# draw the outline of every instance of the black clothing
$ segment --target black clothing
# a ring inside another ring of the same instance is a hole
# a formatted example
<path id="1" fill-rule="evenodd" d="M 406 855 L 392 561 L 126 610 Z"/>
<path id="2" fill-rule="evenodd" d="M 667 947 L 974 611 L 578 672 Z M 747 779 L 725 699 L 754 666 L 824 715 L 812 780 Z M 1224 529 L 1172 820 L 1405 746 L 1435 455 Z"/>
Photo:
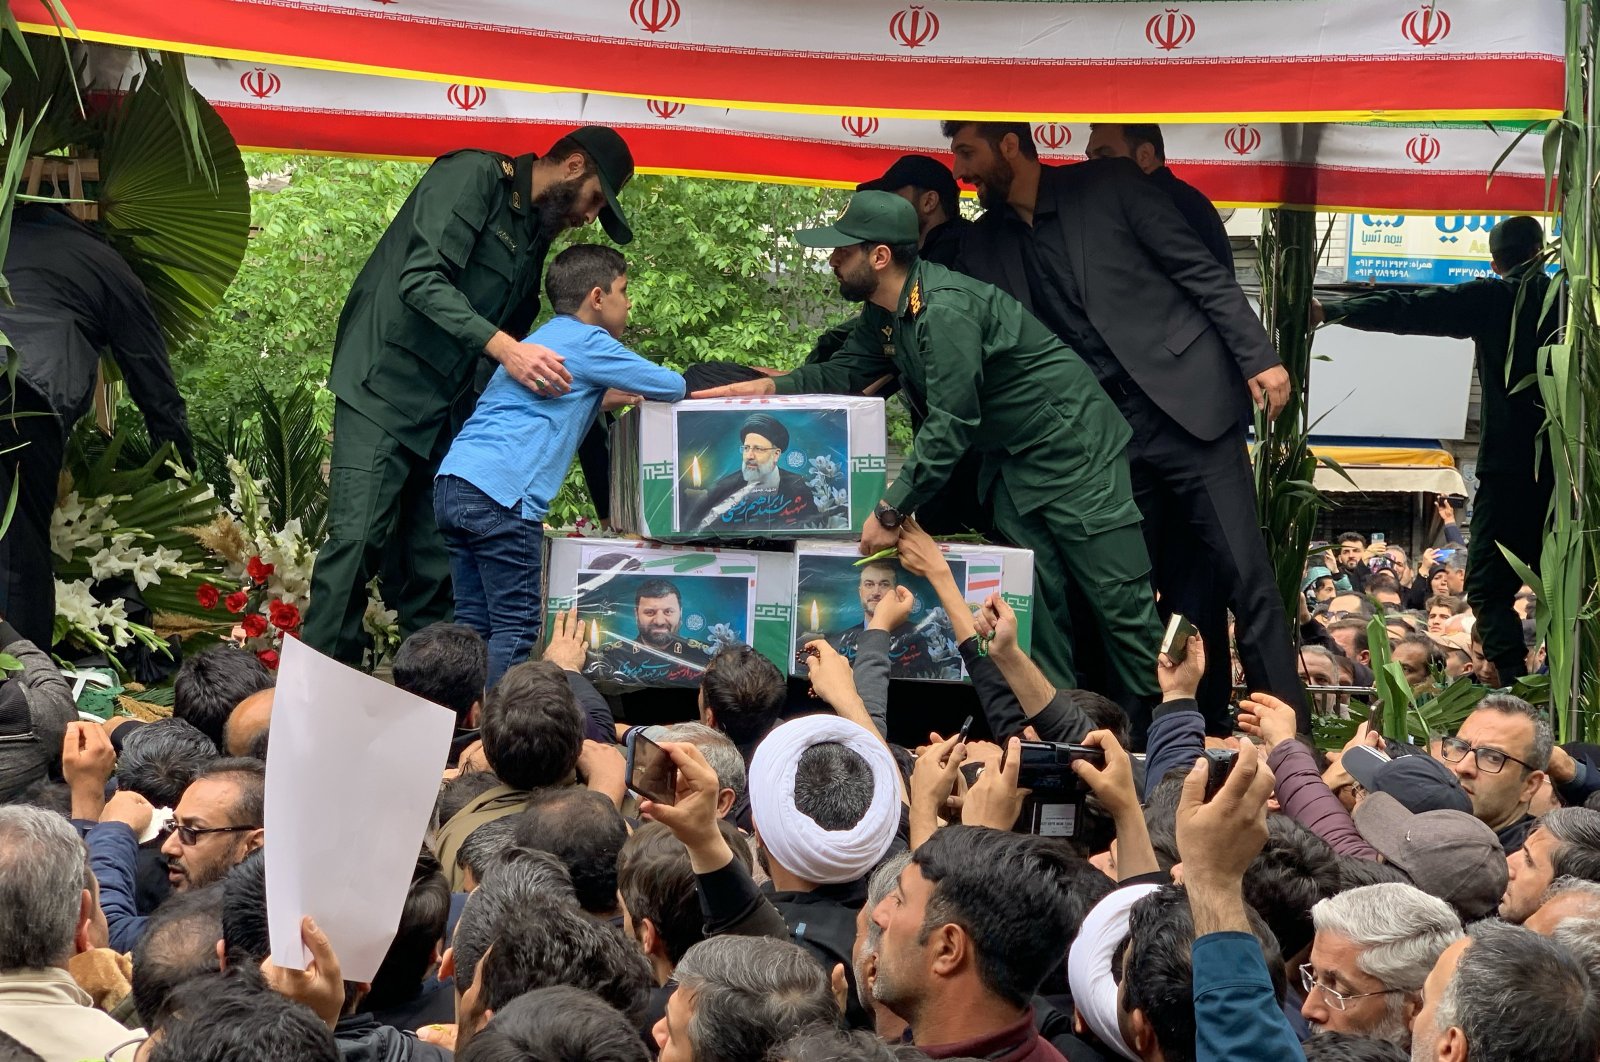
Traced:
<path id="1" fill-rule="evenodd" d="M 24 638 L 46 651 L 54 644 L 55 590 L 49 532 L 65 449 L 65 432 L 44 398 L 19 378 L 13 394 L 0 376 L 0 410 L 25 414 L 9 419 L 0 418 L 0 499 L 8 499 L 16 483 L 17 503 L 10 526 L 0 538 L 0 612 Z M 0 313 L 0 331 L 8 327 Z"/>
<path id="2" fill-rule="evenodd" d="M 1099 1047 L 1096 1039 L 1093 1045 L 1073 1034 L 1073 1018 L 1070 1008 L 1061 1010 L 1041 996 L 1035 996 L 1032 1001 L 1035 1029 L 1069 1062 L 1114 1062 L 1118 1056 Z M 1087 1031 L 1084 1035 L 1093 1039 L 1093 1035 Z"/>
<path id="3" fill-rule="evenodd" d="M 1250 685 L 1294 703 L 1309 727 L 1286 615 L 1256 518 L 1253 476 L 1246 456 L 1242 425 L 1251 410 L 1246 380 L 1281 364 L 1231 272 L 1223 268 L 1171 197 L 1171 182 L 1147 180 L 1130 159 L 1100 159 L 1064 167 L 1042 166 L 1032 226 L 1008 207 L 985 214 L 964 240 L 961 269 L 996 284 L 1028 305 L 1087 361 L 1134 430 L 1127 454 L 1162 614 L 1180 612 L 1195 623 L 1210 650 L 1200 701 L 1212 732 L 1229 732 L 1226 708 L 1232 685 L 1225 616 L 1230 605 L 1237 619 L 1240 653 Z M 1130 712 L 1133 747 L 1141 748 L 1149 716 Z"/>
<path id="4" fill-rule="evenodd" d="M 418 1040 L 414 1034 L 378 1023 L 371 1014 L 359 1014 L 341 1018 L 333 1032 L 342 1062 L 449 1062 L 454 1056 L 440 1047 Z"/>
<path id="5" fill-rule="evenodd" d="M 163 835 L 139 847 L 135 863 L 135 908 L 139 915 L 151 915 L 172 893 L 171 882 L 167 872 L 169 862 L 159 850 L 164 839 Z"/>
<path id="6" fill-rule="evenodd" d="M 1234 277 L 1219 265 L 1168 196 L 1126 159 L 1097 159 L 1066 166 L 1042 166 L 1032 241 L 1040 266 L 1053 274 L 1044 288 L 1056 304 L 1036 306 L 1027 272 L 1027 245 L 1016 238 L 1012 210 L 991 211 L 972 226 L 963 242 L 960 271 L 997 285 L 1020 300 L 1044 321 L 1087 322 L 1057 334 L 1095 367 L 1095 356 L 1102 348 L 1152 401 L 1187 431 L 1202 440 L 1214 440 L 1237 424 L 1250 405 L 1245 380 L 1281 364 Z"/>
<path id="7" fill-rule="evenodd" d="M 950 268 L 955 268 L 955 263 L 959 260 L 964 239 L 973 223 L 959 216 L 936 226 L 925 235 L 918 254 L 922 259 Z"/>
<path id="8" fill-rule="evenodd" d="M 371 1016 L 378 1025 L 391 1026 L 403 1032 L 415 1032 L 424 1026 L 435 1024 L 449 1024 L 455 1022 L 454 982 L 441 982 L 430 976 L 410 1000 L 382 1010 L 374 1010 Z"/>
<path id="9" fill-rule="evenodd" d="M 1149 179 L 1165 192 L 1217 261 L 1231 274 L 1234 270 L 1234 261 L 1231 244 L 1219 213 L 1210 200 L 1196 188 L 1179 178 L 1164 165 L 1148 175 Z"/>
<path id="10" fill-rule="evenodd" d="M 666 984 L 653 988 L 649 995 L 644 1018 L 640 1027 L 641 1036 L 651 1057 L 657 1057 L 659 1048 L 654 1038 L 653 1029 L 665 1016 L 667 1006 L 670 999 L 677 989 L 676 980 L 669 980 Z"/>
<path id="11" fill-rule="evenodd" d="M 684 516 L 684 531 L 714 530 L 725 535 L 745 531 L 755 534 L 818 526 L 820 517 L 813 492 L 804 476 L 778 468 L 776 487 L 758 487 L 746 480 L 742 470 L 725 475 L 709 487 L 703 500 Z M 718 513 L 718 508 L 737 496 L 737 500 Z"/>
<path id="12" fill-rule="evenodd" d="M 1529 380 L 1538 370 L 1538 349 L 1555 340 L 1561 319 L 1558 305 L 1543 313 L 1550 280 L 1536 260 L 1513 268 L 1507 275 L 1417 291 L 1381 291 L 1327 304 L 1326 320 L 1362 330 L 1473 339 L 1481 397 L 1481 433 L 1466 592 L 1473 605 L 1486 656 L 1500 668 L 1502 682 L 1509 683 L 1524 672 L 1526 652 L 1513 598 L 1523 582 L 1505 559 L 1501 546 L 1528 564 L 1538 563 L 1554 479 L 1550 449 L 1538 443 L 1545 416 L 1541 390 Z"/>
<path id="13" fill-rule="evenodd" d="M 1522 818 L 1508 826 L 1495 832 L 1508 858 L 1521 850 L 1527 838 L 1539 825 L 1538 818 L 1530 814 L 1526 814 Z"/>
<path id="14" fill-rule="evenodd" d="M 153 443 L 173 442 L 186 465 L 195 465 L 183 400 L 175 385 L 162 333 L 145 289 L 126 261 L 94 231 L 55 207 L 24 203 L 16 209 L 3 269 L 15 305 L 0 305 L 0 330 L 21 356 L 15 386 L 0 378 L 0 411 L 30 414 L 0 421 L 0 499 L 8 499 L 15 483 L 18 501 L 11 525 L 0 541 L 0 611 L 26 639 L 47 651 L 53 643 L 55 600 L 49 534 L 66 439 L 75 423 L 90 409 L 102 351 L 109 350 L 146 421 Z"/>
<path id="15" fill-rule="evenodd" d="M 90 408 L 101 352 L 108 349 L 123 374 L 129 393 L 144 415 L 153 443 L 173 442 L 185 463 L 193 468 L 194 461 L 184 401 L 175 384 L 161 328 L 144 287 L 127 262 L 93 230 L 53 206 L 18 205 L 3 268 L 15 305 L 0 307 L 0 328 L 21 356 L 18 376 L 56 414 L 55 427 L 64 436 Z"/>
<path id="16" fill-rule="evenodd" d="M 1309 715 L 1298 670 L 1298 656 L 1289 640 L 1286 614 L 1255 514 L 1254 479 L 1243 431 L 1236 425 L 1216 441 L 1203 442 L 1186 432 L 1143 396 L 1129 395 L 1118 400 L 1136 433 L 1128 451 L 1137 503 L 1144 516 L 1143 530 L 1155 567 L 1162 614 L 1181 613 L 1195 625 L 1207 647 L 1207 667 L 1197 696 L 1209 735 L 1225 737 L 1234 729 L 1226 710 L 1232 691 L 1227 615 L 1231 607 L 1239 658 L 1251 688 L 1268 690 L 1296 707 L 1304 732 L 1309 732 Z M 1131 719 L 1134 748 L 1144 747 L 1138 720 Z"/>
<path id="17" fill-rule="evenodd" d="M 833 885 L 822 885 L 810 892 L 769 892 L 768 897 L 789 926 L 793 940 L 819 961 L 824 970 L 830 973 L 836 965 L 843 965 L 848 986 L 848 999 L 844 1014 L 851 1028 L 871 1028 L 870 1016 L 860 1000 L 854 977 L 853 951 L 856 935 L 857 916 L 867 898 L 867 882 L 864 878 L 856 881 Z"/>

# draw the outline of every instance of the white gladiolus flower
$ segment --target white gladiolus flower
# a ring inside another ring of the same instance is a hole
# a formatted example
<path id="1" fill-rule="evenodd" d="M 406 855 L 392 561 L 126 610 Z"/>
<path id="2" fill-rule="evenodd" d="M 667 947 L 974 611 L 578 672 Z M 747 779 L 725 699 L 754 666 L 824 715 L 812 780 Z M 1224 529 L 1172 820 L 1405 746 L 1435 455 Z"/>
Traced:
<path id="1" fill-rule="evenodd" d="M 87 580 L 76 580 L 70 584 L 55 580 L 57 614 L 73 626 L 92 631 L 97 625 L 97 610 L 100 604 L 94 599 Z"/>

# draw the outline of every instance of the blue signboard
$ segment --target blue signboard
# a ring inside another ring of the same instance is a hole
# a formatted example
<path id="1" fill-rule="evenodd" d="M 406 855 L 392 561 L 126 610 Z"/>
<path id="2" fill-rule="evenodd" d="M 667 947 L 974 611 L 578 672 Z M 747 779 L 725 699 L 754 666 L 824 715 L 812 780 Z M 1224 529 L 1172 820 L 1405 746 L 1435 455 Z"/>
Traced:
<path id="1" fill-rule="evenodd" d="M 1441 285 L 1452 284 L 1492 274 L 1488 237 L 1491 228 L 1510 215 L 1350 215 L 1346 279 L 1352 283 Z"/>

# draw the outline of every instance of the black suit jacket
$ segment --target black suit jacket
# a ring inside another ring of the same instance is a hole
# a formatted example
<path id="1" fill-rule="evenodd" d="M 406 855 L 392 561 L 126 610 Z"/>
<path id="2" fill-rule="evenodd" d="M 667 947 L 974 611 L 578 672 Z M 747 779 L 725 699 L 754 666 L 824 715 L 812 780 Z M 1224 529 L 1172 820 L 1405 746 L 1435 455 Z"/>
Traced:
<path id="1" fill-rule="evenodd" d="M 1062 284 L 1133 382 L 1179 425 L 1201 440 L 1215 440 L 1240 423 L 1250 409 L 1246 379 L 1281 363 L 1231 271 L 1223 269 L 1167 194 L 1127 159 L 1097 159 L 1065 166 L 1042 166 L 1038 204 L 1055 203 L 1056 215 L 1040 219 L 1036 239 L 1046 269 L 1052 260 L 1066 260 L 1072 274 Z M 1021 248 L 1010 220 L 1000 211 L 988 211 L 965 235 L 960 270 L 999 287 L 1033 309 Z M 1083 337 L 1062 336 L 1081 350 Z"/>
<path id="2" fill-rule="evenodd" d="M 1224 223 L 1214 204 L 1200 191 L 1174 174 L 1170 169 L 1164 165 L 1149 174 L 1149 179 L 1164 191 L 1220 264 L 1231 273 L 1235 270 L 1231 245 Z"/>

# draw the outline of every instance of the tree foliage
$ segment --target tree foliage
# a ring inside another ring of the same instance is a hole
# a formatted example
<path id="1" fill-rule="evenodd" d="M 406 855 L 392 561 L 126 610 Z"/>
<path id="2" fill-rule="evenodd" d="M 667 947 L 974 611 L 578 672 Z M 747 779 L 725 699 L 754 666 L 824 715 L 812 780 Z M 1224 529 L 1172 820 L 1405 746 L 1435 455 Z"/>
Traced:
<path id="1" fill-rule="evenodd" d="M 257 185 L 287 175 L 287 185 L 278 190 L 253 190 L 251 197 L 253 237 L 237 277 L 214 314 L 210 333 L 174 352 L 174 361 L 193 422 L 201 427 L 226 423 L 233 411 L 253 408 L 257 374 L 273 394 L 285 395 L 301 383 L 320 390 L 327 378 L 338 317 L 346 295 L 377 241 L 424 168 L 409 163 L 247 154 L 246 167 Z M 332 397 L 322 391 L 317 408 L 324 424 L 331 415 Z"/>

